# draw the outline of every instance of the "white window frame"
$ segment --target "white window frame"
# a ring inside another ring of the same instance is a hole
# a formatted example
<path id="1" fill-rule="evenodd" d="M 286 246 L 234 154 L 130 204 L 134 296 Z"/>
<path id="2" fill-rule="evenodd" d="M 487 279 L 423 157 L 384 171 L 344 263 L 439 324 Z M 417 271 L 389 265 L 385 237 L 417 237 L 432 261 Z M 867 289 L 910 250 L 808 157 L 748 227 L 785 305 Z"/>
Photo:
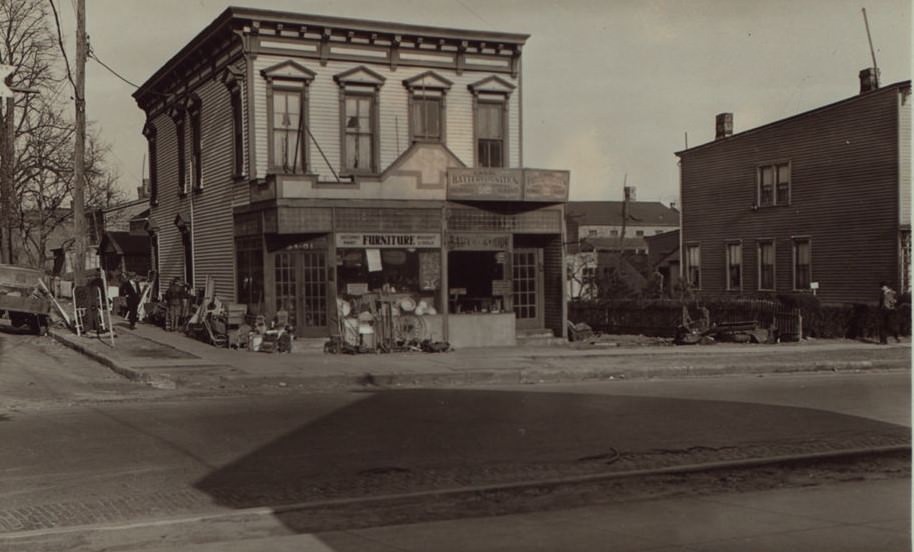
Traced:
<path id="1" fill-rule="evenodd" d="M 777 287 L 777 283 L 776 240 L 772 238 L 761 238 L 757 240 L 757 264 L 758 272 L 757 289 L 760 291 L 775 291 Z M 771 256 L 772 278 L 772 287 L 768 288 L 762 286 L 762 260 L 763 262 L 762 249 L 763 245 L 771 245 L 772 251 Z"/>
<path id="2" fill-rule="evenodd" d="M 744 262 L 743 245 L 741 240 L 729 240 L 725 242 L 725 289 L 729 291 L 742 291 L 744 285 L 745 277 Z M 731 246 L 737 246 L 739 253 L 739 283 L 738 287 L 732 286 L 730 272 L 732 262 L 731 251 Z"/>
<path id="3" fill-rule="evenodd" d="M 700 242 L 691 242 L 686 243 L 685 254 L 685 278 L 686 282 L 698 290 L 702 289 L 702 281 L 703 279 L 701 261 L 701 246 Z M 693 266 L 691 256 L 691 252 L 693 248 L 697 251 L 697 267 L 698 285 L 696 285 L 692 278 L 692 270 Z"/>
<path id="4" fill-rule="evenodd" d="M 792 244 L 792 286 L 794 291 L 811 291 L 809 286 L 802 288 L 798 287 L 797 283 L 798 253 L 798 245 L 801 243 L 806 243 L 808 248 L 808 255 L 809 259 L 808 268 L 808 283 L 811 284 L 812 280 L 812 238 L 809 236 L 795 236 L 791 238 Z"/>
<path id="5" fill-rule="evenodd" d="M 776 160 L 759 164 L 756 169 L 756 206 L 763 207 L 789 206 L 792 202 L 792 179 L 793 169 L 791 161 L 787 160 Z M 772 194 L 772 201 L 769 203 L 763 203 L 762 198 L 762 189 L 763 181 L 762 174 L 765 169 L 773 169 Z M 787 176 L 787 183 L 786 199 L 780 196 L 784 195 L 779 192 L 779 175 L 782 168 L 786 170 Z"/>

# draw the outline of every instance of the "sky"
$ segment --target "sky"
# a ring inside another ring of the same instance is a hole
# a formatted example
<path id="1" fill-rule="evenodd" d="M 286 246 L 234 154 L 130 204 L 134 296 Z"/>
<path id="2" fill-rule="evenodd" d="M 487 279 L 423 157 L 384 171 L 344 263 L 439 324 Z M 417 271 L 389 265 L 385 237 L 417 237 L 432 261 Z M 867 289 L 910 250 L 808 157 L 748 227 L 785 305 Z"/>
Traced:
<path id="1" fill-rule="evenodd" d="M 128 80 L 140 85 L 229 5 L 436 26 L 531 34 L 523 52 L 524 163 L 528 167 L 571 170 L 571 200 L 621 200 L 624 181 L 637 188 L 637 200 L 670 202 L 678 199 L 679 175 L 674 152 L 684 149 L 686 133 L 690 147 L 713 140 L 715 114 L 733 112 L 735 133 L 855 95 L 859 92 L 858 70 L 872 65 L 861 8 L 866 7 L 882 84 L 911 79 L 911 0 L 389 0 L 369 2 L 362 0 L 235 0 L 87 0 L 87 30 L 96 56 Z M 87 115 L 111 150 L 110 162 L 120 171 L 122 185 L 132 199 L 144 171 L 145 140 L 141 134 L 145 116 L 130 96 L 135 89 L 90 59 L 87 66 Z M 56 0 L 61 14 L 65 45 L 74 60 L 75 0 Z"/>

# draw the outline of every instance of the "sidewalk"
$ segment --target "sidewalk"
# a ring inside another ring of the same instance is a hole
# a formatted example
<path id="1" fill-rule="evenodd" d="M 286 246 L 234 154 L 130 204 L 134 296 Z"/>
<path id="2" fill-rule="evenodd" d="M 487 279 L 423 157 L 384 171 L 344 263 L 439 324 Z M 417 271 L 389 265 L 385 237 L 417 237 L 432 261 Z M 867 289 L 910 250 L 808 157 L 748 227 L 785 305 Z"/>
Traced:
<path id="1" fill-rule="evenodd" d="M 885 346 L 846 340 L 821 340 L 779 345 L 723 344 L 708 346 L 671 346 L 667 345 L 603 347 L 508 347 L 458 350 L 448 353 L 415 353 L 331 355 L 315 349 L 289 354 L 256 353 L 217 348 L 177 333 L 170 333 L 151 325 L 141 324 L 131 331 L 124 322 L 116 322 L 117 337 L 114 347 L 107 338 L 79 337 L 64 329 L 51 329 L 51 335 L 62 343 L 102 363 L 123 376 L 161 388 L 242 389 L 289 387 L 323 390 L 371 386 L 399 387 L 444 385 L 541 383 L 642 378 L 832 371 L 911 369 L 911 349 L 909 341 Z"/>

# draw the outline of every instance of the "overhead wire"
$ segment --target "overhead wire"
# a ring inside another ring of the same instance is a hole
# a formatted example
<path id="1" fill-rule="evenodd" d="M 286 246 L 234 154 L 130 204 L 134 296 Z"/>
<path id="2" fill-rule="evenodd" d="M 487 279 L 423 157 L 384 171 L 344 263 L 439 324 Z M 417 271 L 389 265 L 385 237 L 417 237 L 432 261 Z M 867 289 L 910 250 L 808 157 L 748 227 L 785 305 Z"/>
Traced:
<path id="1" fill-rule="evenodd" d="M 67 74 L 67 78 L 73 87 L 74 95 L 76 92 L 76 84 L 73 78 L 71 69 L 67 53 L 63 43 L 62 31 L 61 30 L 59 15 L 53 0 L 49 0 L 50 5 L 54 16 L 56 27 L 58 42 L 58 44 L 65 62 Z M 82 100 L 82 98 L 77 98 L 78 100 Z"/>

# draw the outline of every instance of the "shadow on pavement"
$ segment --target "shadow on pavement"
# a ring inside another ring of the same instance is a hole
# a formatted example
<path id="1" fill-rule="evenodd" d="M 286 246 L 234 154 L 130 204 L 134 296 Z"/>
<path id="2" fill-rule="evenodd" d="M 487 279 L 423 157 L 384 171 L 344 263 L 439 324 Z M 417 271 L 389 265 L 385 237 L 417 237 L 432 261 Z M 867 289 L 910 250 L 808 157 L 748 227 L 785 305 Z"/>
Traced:
<path id="1" fill-rule="evenodd" d="M 368 393 L 362 399 L 299 428 L 217 470 L 194 484 L 219 504 L 238 509 L 482 485 L 541 480 L 680 465 L 840 450 L 882 444 L 910 444 L 910 429 L 873 420 L 812 409 L 732 402 L 629 396 L 503 391 L 425 389 Z M 306 532 L 314 528 L 305 515 L 279 512 L 276 517 L 293 531 Z"/>

